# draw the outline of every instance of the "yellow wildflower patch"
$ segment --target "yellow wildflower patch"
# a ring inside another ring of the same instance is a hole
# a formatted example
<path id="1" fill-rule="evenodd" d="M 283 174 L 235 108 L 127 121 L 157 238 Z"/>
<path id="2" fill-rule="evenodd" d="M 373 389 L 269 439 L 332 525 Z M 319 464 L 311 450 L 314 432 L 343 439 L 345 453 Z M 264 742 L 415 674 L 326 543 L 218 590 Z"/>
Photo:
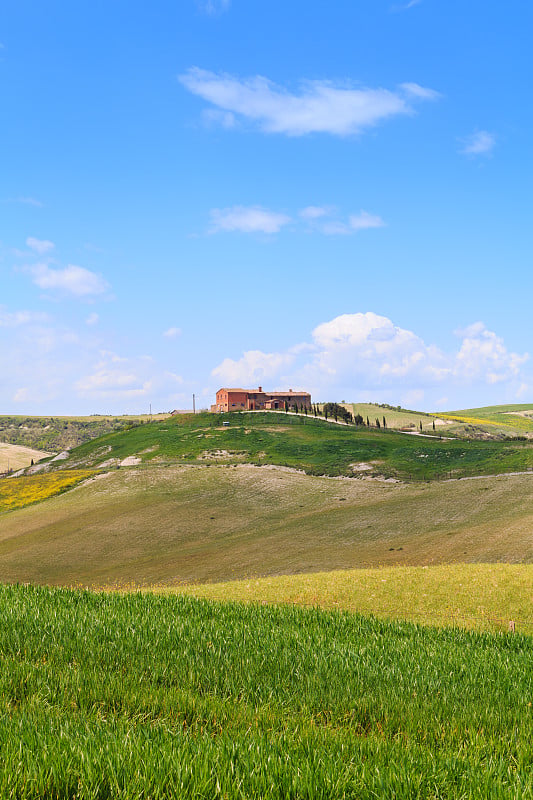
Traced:
<path id="1" fill-rule="evenodd" d="M 0 512 L 11 511 L 41 501 L 75 486 L 83 480 L 93 475 L 95 471 L 85 470 L 65 470 L 51 473 L 43 473 L 15 478 L 7 478 L 0 480 Z"/>
<path id="2" fill-rule="evenodd" d="M 449 415 L 451 414 L 438 414 L 438 417 L 442 419 L 459 422 L 467 424 L 476 425 L 496 425 L 501 424 L 491 420 L 472 417 Z"/>

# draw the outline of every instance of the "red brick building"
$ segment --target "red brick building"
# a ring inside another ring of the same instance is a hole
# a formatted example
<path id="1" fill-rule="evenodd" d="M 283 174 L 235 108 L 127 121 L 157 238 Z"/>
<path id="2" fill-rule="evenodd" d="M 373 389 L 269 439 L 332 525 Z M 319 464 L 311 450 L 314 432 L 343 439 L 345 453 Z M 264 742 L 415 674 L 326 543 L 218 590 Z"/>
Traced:
<path id="1" fill-rule="evenodd" d="M 291 389 L 284 392 L 264 392 L 261 386 L 256 390 L 248 390 L 237 388 L 222 388 L 217 391 L 215 404 L 211 406 L 211 411 L 216 412 L 262 410 L 284 410 L 286 402 L 290 407 L 297 404 L 299 408 L 305 406 L 311 409 L 311 395 L 306 392 L 295 392 Z"/>

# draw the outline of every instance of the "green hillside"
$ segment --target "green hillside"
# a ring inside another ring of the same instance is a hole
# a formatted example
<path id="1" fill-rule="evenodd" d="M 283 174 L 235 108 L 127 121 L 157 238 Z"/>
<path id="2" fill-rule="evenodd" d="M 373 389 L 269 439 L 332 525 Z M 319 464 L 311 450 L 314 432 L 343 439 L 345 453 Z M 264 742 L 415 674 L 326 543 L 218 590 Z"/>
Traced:
<path id="1" fill-rule="evenodd" d="M 281 798 L 362 798 L 523 799 L 533 797 L 533 738 L 531 638 L 518 635 L 473 634 L 456 630 L 441 631 L 325 611 L 225 604 L 148 594 L 107 595 L 16 586 L 0 588 L 1 716 L 2 767 L 0 771 L 0 796 L 29 800 L 40 798 L 198 798 L 277 800 Z"/>
<path id="2" fill-rule="evenodd" d="M 250 413 L 182 415 L 104 436 L 75 448 L 64 461 L 54 463 L 54 468 L 108 468 L 116 466 L 126 458 L 134 458 L 143 464 L 207 464 L 234 463 L 272 464 L 291 467 L 316 475 L 377 475 L 402 479 L 423 480 L 471 475 L 526 471 L 533 468 L 533 450 L 526 441 L 487 441 L 441 440 L 438 436 L 420 437 L 392 431 L 340 425 L 309 417 L 267 412 Z"/>

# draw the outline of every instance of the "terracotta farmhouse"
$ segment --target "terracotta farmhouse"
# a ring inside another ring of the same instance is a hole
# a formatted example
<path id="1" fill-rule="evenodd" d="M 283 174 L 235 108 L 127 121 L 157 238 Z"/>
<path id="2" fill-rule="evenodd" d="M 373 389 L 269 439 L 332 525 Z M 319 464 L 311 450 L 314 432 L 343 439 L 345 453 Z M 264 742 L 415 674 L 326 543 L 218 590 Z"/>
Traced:
<path id="1" fill-rule="evenodd" d="M 257 390 L 249 390 L 238 388 L 222 388 L 217 391 L 215 404 L 211 406 L 211 411 L 216 412 L 262 410 L 283 410 L 286 402 L 290 408 L 296 404 L 301 407 L 311 408 L 311 395 L 306 392 L 296 392 L 292 390 L 280 392 L 264 392 L 260 385 Z"/>

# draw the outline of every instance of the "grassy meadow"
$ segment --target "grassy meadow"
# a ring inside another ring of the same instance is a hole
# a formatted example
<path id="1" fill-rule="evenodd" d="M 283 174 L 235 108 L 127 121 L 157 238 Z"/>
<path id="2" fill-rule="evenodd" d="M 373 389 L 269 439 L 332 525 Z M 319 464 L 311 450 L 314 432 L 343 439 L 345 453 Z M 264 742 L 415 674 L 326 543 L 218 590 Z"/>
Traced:
<path id="1" fill-rule="evenodd" d="M 531 639 L 518 634 L 496 635 L 437 629 L 313 609 L 217 603 L 189 598 L 133 594 L 106 594 L 16 586 L 0 586 L 0 671 L 2 766 L 0 770 L 0 796 L 21 798 L 227 798 L 503 798 L 533 798 L 533 699 Z"/>
<path id="2" fill-rule="evenodd" d="M 53 468 L 106 468 L 119 465 L 125 458 L 136 457 L 141 463 L 162 466 L 170 464 L 273 464 L 302 470 L 309 474 L 332 476 L 366 474 L 409 480 L 431 480 L 482 474 L 496 474 L 533 470 L 533 443 L 526 441 L 473 441 L 441 439 L 437 436 L 420 437 L 392 431 L 332 424 L 320 419 L 281 413 L 249 413 L 180 415 L 163 421 L 144 424 L 87 442 L 72 450 L 67 459 Z"/>

